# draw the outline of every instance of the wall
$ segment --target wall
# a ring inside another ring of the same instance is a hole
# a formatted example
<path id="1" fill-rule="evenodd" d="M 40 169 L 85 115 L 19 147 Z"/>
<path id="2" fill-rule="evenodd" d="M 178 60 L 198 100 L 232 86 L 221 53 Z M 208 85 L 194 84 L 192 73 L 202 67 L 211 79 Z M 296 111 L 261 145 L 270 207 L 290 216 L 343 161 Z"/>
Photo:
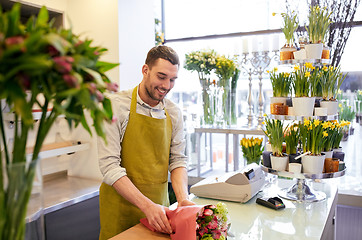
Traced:
<path id="1" fill-rule="evenodd" d="M 120 70 L 120 89 L 128 89 L 133 87 L 140 83 L 142 79 L 141 68 L 145 61 L 147 52 L 154 46 L 154 1 L 144 0 L 135 0 L 131 1 L 125 0 L 119 0 L 119 8 L 118 12 L 119 16 L 119 36 Z"/>

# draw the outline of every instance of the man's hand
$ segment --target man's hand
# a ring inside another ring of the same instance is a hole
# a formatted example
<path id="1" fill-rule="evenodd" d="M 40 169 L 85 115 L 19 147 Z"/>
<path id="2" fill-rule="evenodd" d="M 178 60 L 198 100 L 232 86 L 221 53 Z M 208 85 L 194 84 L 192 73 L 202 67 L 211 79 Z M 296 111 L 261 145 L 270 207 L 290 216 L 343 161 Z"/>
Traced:
<path id="1" fill-rule="evenodd" d="M 186 199 L 182 200 L 182 201 L 178 203 L 178 206 L 186 206 L 197 205 L 195 203 L 187 199 Z"/>
<path id="2" fill-rule="evenodd" d="M 160 232 L 166 233 L 168 234 L 172 234 L 172 229 L 166 215 L 166 211 L 164 211 L 168 208 L 154 203 L 151 203 L 148 207 L 144 209 L 144 212 L 150 225 L 155 229 Z"/>

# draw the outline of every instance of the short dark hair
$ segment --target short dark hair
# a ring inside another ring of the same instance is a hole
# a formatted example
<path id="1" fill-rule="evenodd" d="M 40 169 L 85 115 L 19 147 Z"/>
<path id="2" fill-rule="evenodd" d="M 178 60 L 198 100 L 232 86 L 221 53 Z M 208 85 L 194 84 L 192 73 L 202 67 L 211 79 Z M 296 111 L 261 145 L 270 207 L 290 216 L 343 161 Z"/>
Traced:
<path id="1" fill-rule="evenodd" d="M 151 68 L 159 58 L 165 59 L 174 65 L 180 65 L 179 60 L 179 58 L 176 52 L 170 47 L 162 45 L 161 45 L 153 47 L 148 53 L 147 56 L 145 63 Z"/>

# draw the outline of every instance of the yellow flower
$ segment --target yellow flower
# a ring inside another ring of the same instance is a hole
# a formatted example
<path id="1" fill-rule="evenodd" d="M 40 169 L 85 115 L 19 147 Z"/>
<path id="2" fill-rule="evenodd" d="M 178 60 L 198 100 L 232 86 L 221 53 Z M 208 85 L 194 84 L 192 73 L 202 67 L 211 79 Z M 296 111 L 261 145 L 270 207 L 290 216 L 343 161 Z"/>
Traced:
<path id="1" fill-rule="evenodd" d="M 306 119 L 304 121 L 304 126 L 306 126 L 310 125 L 310 120 Z"/>
<path id="2" fill-rule="evenodd" d="M 305 67 L 310 69 L 314 69 L 313 64 L 309 62 L 306 62 L 305 65 Z"/>
<path id="3" fill-rule="evenodd" d="M 265 117 L 267 117 L 267 114 L 265 113 L 262 115 Z"/>
<path id="4" fill-rule="evenodd" d="M 270 71 L 268 70 L 265 72 L 270 73 Z"/>
<path id="5" fill-rule="evenodd" d="M 306 72 L 305 75 L 305 77 L 310 77 L 311 76 L 310 72 Z"/>
<path id="6" fill-rule="evenodd" d="M 318 119 L 317 118 L 314 122 L 314 126 L 316 127 L 319 126 L 319 125 L 321 121 Z"/>
<path id="7" fill-rule="evenodd" d="M 328 133 L 325 131 L 323 131 L 323 136 L 326 137 L 328 136 Z"/>
<path id="8" fill-rule="evenodd" d="M 290 76 L 290 73 L 286 72 L 284 72 L 284 77 L 286 77 L 286 78 Z"/>
<path id="9" fill-rule="evenodd" d="M 276 13 L 274 12 L 273 11 L 272 16 L 276 16 Z"/>
<path id="10" fill-rule="evenodd" d="M 299 69 L 300 71 L 300 66 L 299 65 L 295 65 L 294 68 L 294 70 L 298 71 Z"/>
<path id="11" fill-rule="evenodd" d="M 324 66 L 323 69 L 325 72 L 328 71 L 328 67 L 326 66 Z"/>
<path id="12" fill-rule="evenodd" d="M 323 129 L 325 129 L 329 127 L 330 127 L 330 123 L 328 122 L 323 122 L 322 125 Z"/>
<path id="13" fill-rule="evenodd" d="M 276 68 L 275 66 L 273 69 L 273 72 L 277 72 L 278 70 L 277 66 Z"/>

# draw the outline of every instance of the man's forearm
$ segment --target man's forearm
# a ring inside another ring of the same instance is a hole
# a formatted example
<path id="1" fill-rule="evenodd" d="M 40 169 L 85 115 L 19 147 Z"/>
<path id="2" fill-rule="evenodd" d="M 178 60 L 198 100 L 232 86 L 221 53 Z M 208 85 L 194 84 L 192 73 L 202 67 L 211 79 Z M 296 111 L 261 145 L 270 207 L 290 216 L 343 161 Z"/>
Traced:
<path id="1" fill-rule="evenodd" d="M 141 193 L 131 181 L 127 176 L 124 176 L 119 179 L 112 185 L 115 190 L 123 197 L 131 203 L 137 207 L 144 213 L 148 206 L 152 204 L 153 202 Z"/>
<path id="2" fill-rule="evenodd" d="M 181 167 L 174 169 L 171 173 L 171 178 L 172 186 L 176 196 L 178 202 L 180 203 L 184 200 L 188 199 L 188 179 L 187 172 L 186 168 L 182 167 Z"/>

